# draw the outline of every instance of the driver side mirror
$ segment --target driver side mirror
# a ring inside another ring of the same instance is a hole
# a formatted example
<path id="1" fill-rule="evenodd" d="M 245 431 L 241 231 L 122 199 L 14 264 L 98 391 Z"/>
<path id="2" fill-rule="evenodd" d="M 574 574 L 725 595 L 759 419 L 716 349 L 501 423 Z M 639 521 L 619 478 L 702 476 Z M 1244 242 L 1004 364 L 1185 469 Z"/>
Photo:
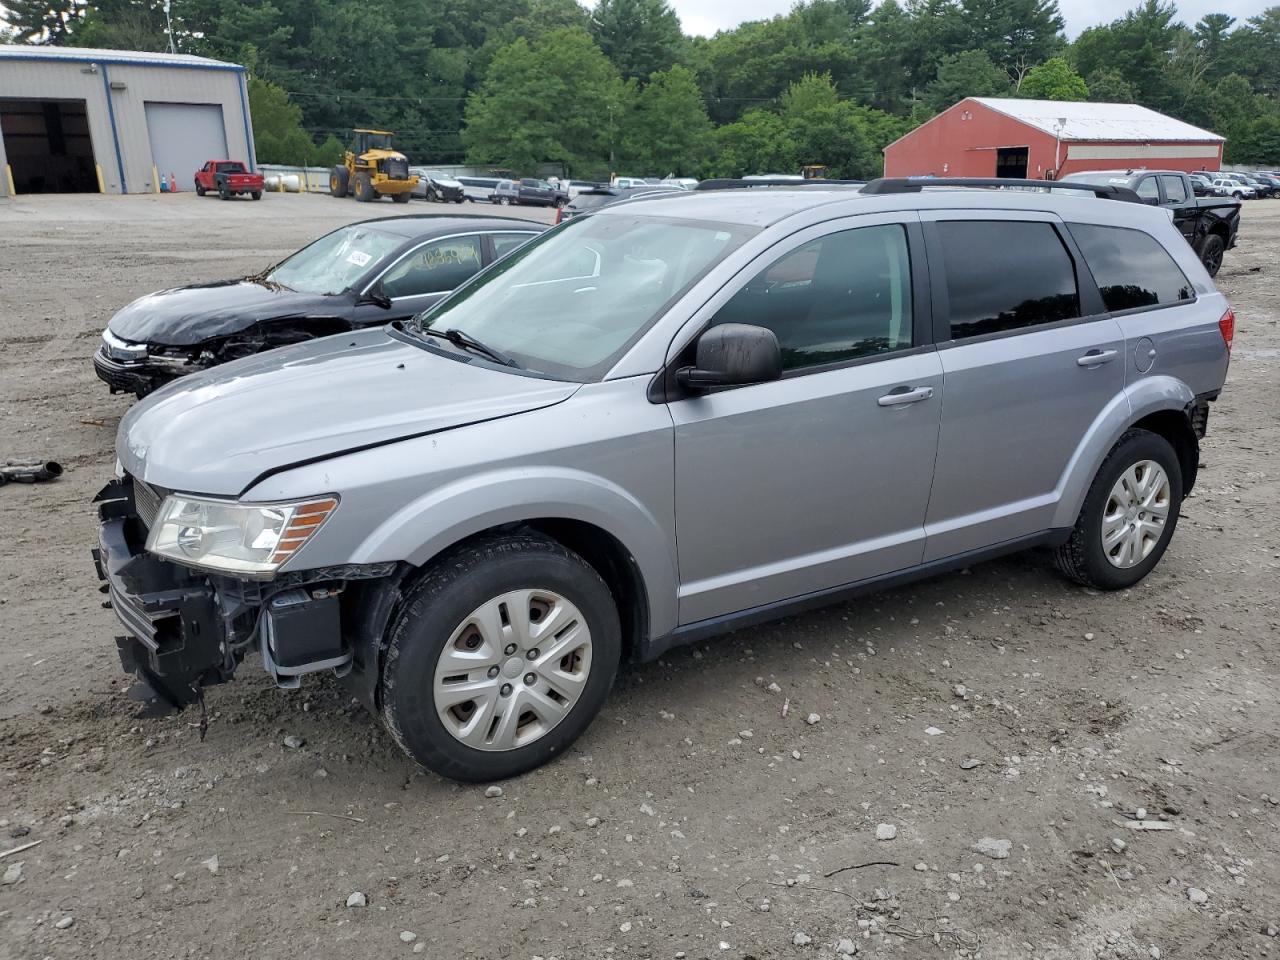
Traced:
<path id="1" fill-rule="evenodd" d="M 727 323 L 711 327 L 699 337 L 695 351 L 695 366 L 679 368 L 675 374 L 677 382 L 686 389 L 696 390 L 719 386 L 744 385 L 779 380 L 782 370 L 781 352 L 775 334 L 768 328 L 747 324 Z"/>
<path id="2" fill-rule="evenodd" d="M 390 309 L 392 306 L 392 300 L 384 291 L 382 282 L 380 279 L 364 293 L 359 299 L 359 303 L 364 304 L 366 303 L 375 305 L 383 309 Z"/>

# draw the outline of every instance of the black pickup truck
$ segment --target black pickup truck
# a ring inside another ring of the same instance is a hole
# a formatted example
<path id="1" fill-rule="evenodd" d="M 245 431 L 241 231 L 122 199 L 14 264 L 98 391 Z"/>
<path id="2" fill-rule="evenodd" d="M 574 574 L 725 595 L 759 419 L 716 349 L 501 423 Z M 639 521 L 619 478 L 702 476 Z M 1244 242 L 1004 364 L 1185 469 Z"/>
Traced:
<path id="1" fill-rule="evenodd" d="M 1130 169 L 1125 170 L 1103 170 L 1073 173 L 1061 178 L 1066 181 L 1113 185 L 1130 188 L 1146 203 L 1171 209 L 1175 223 L 1196 252 L 1210 275 L 1215 276 L 1220 269 L 1225 251 L 1236 245 L 1241 202 L 1230 197 L 1196 197 L 1191 179 L 1181 171 Z"/>

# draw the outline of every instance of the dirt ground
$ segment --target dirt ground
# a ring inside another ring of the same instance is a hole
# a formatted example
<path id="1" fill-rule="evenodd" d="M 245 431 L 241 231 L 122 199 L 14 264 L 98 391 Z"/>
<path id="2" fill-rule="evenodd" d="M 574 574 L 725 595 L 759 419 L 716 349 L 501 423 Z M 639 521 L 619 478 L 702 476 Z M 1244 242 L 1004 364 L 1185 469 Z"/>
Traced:
<path id="1" fill-rule="evenodd" d="M 370 215 L 367 207 L 320 197 L 269 196 L 259 203 L 175 197 L 47 197 L 0 202 L 0 456 L 59 459 L 68 471 L 56 484 L 0 487 L 0 958 L 283 958 L 299 956 L 473 958 L 831 958 L 853 950 L 865 958 L 1234 958 L 1280 956 L 1280 665 L 1280 445 L 1280 200 L 1247 204 L 1239 243 L 1218 279 L 1237 309 L 1237 336 L 1228 385 L 1212 412 L 1200 481 L 1162 566 L 1136 590 L 1104 596 L 1064 583 L 1040 554 L 1028 554 L 748 631 L 624 670 L 602 716 L 567 756 L 488 795 L 419 772 L 373 719 L 322 678 L 289 695 L 275 690 L 252 658 L 234 683 L 210 690 L 211 727 L 203 744 L 190 716 L 134 720 L 90 557 L 96 530 L 90 497 L 112 473 L 114 428 L 131 399 L 107 394 L 88 360 L 111 313 L 136 296 L 164 286 L 253 272 L 331 226 Z M 1142 832 L 1125 826 L 1140 808 L 1172 829 Z"/>

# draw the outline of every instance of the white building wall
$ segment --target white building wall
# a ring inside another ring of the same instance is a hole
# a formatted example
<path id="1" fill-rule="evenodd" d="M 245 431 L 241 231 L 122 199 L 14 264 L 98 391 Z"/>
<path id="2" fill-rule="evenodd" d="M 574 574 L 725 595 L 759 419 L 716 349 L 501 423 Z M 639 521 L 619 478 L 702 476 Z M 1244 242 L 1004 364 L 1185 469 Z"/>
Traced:
<path id="1" fill-rule="evenodd" d="M 0 51 L 0 98 L 84 100 L 95 161 L 101 171 L 104 190 L 109 193 L 136 193 L 153 191 L 151 151 L 145 113 L 146 101 L 221 105 L 229 156 L 256 166 L 244 69 L 236 65 L 197 60 L 192 63 L 153 64 L 128 60 L 147 55 L 108 51 L 84 51 L 85 61 L 72 60 L 77 52 L 61 48 L 56 58 L 41 59 L 37 51 L 27 54 L 21 47 Z M 194 171 L 175 171 L 187 190 Z M 0 195 L 8 194 L 7 178 L 0 172 Z M 6 161 L 0 140 L 0 170 Z"/>

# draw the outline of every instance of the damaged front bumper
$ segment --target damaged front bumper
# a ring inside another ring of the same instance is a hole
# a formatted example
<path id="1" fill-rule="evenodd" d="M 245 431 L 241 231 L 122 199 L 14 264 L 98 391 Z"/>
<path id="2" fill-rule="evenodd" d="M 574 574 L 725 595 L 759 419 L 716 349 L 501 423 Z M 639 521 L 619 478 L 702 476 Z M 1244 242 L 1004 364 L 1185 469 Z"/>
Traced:
<path id="1" fill-rule="evenodd" d="M 109 356 L 106 347 L 100 347 L 93 357 L 93 364 L 98 377 L 108 385 L 112 393 L 124 392 L 144 396 L 176 378 L 204 368 L 185 360 L 177 361 L 165 358 L 149 358 L 145 360 L 120 360 Z"/>
<path id="2" fill-rule="evenodd" d="M 210 574 L 153 556 L 144 550 L 148 527 L 165 494 L 127 476 L 109 483 L 96 497 L 100 516 L 99 545 L 92 553 L 104 593 L 126 632 L 115 640 L 124 671 L 136 675 L 143 685 L 136 698 L 179 709 L 200 700 L 203 687 L 228 682 L 247 653 L 259 652 L 265 669 L 281 688 L 298 688 L 303 675 L 329 669 L 352 680 L 352 692 L 374 707 L 382 635 L 393 607 L 404 571 L 395 563 L 353 565 L 285 573 L 267 582 Z"/>

